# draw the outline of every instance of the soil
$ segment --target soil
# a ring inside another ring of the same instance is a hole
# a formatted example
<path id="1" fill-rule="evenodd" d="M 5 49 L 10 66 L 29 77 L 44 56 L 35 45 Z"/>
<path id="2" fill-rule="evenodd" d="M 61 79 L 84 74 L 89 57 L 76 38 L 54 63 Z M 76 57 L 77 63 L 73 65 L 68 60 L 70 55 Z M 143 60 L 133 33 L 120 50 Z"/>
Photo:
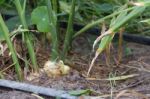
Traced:
<path id="1" fill-rule="evenodd" d="M 50 97 L 41 96 L 36 94 L 24 92 L 16 90 L 12 90 L 4 88 L 0 88 L 0 99 L 43 99 L 41 98 L 46 99 L 54 99 Z"/>
<path id="2" fill-rule="evenodd" d="M 150 97 L 150 46 L 143 45 L 135 43 L 127 42 L 126 41 L 123 45 L 123 54 L 122 63 L 121 61 L 119 65 L 117 60 L 118 58 L 117 49 L 117 45 L 115 42 L 111 48 L 111 53 L 109 67 L 106 63 L 105 59 L 106 55 L 104 53 L 100 55 L 98 59 L 96 61 L 92 69 L 88 78 L 86 78 L 87 70 L 88 72 L 89 65 L 94 55 L 91 48 L 92 48 L 93 40 L 88 38 L 92 35 L 85 35 L 87 36 L 80 37 L 75 40 L 72 45 L 72 51 L 69 52 L 68 61 L 67 59 L 66 64 L 72 67 L 72 68 L 69 74 L 67 75 L 55 77 L 49 77 L 42 71 L 44 64 L 49 58 L 49 51 L 50 47 L 42 47 L 42 44 L 35 45 L 37 46 L 36 50 L 38 62 L 41 69 L 41 72 L 38 74 L 36 74 L 24 69 L 24 74 L 25 78 L 24 82 L 36 85 L 63 90 L 69 91 L 73 90 L 88 89 L 92 90 L 92 93 L 89 95 L 96 96 L 100 96 L 104 95 L 108 97 L 110 97 L 112 92 L 115 98 L 118 95 L 126 97 L 127 98 L 117 98 L 120 99 L 147 99 L 144 97 Z M 0 99 L 38 99 L 38 98 L 28 93 L 21 92 L 19 91 L 5 90 L 0 88 Z M 1 58 L 0 62 L 4 64 L 0 67 L 2 70 L 9 66 L 12 62 L 8 55 L 7 56 L 8 51 L 5 56 L 1 57 L 0 58 Z M 5 79 L 14 80 L 16 75 L 14 73 L 14 69 L 10 68 L 2 74 L 5 76 Z M 113 81 L 106 80 L 106 79 L 114 77 L 126 76 L 129 75 L 135 75 L 135 76 L 121 80 Z M 22 52 L 18 53 L 21 55 Z M 18 97 L 22 97 L 23 98 L 18 98 Z"/>
<path id="3" fill-rule="evenodd" d="M 4 91 L 4 89 L 2 90 L 1 88 L 0 92 L 1 94 L 0 95 L 0 99 L 36 99 L 38 98 L 30 94 L 18 91 Z"/>

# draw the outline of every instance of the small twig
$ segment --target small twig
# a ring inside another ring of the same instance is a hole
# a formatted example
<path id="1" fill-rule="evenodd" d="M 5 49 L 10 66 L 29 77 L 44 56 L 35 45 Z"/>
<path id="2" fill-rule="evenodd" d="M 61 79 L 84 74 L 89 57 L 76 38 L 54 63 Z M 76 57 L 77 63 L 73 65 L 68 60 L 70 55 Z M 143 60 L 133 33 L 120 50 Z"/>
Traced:
<path id="1" fill-rule="evenodd" d="M 38 98 L 39 99 L 44 99 L 44 98 L 36 94 L 30 94 Z"/>
<path id="2" fill-rule="evenodd" d="M 130 88 L 134 87 L 140 84 L 146 80 L 142 80 L 138 82 L 127 86 L 127 87 L 119 89 L 118 91 L 124 90 Z"/>
<path id="3" fill-rule="evenodd" d="M 100 81 L 114 81 L 125 80 L 126 79 L 135 77 L 139 75 L 140 74 L 130 74 L 132 75 L 120 76 L 106 79 L 102 79 L 90 78 L 86 78 L 87 80 Z"/>
<path id="4" fill-rule="evenodd" d="M 113 99 L 120 99 L 120 97 L 125 96 L 129 96 L 129 94 L 133 95 L 134 96 L 141 97 L 141 99 L 148 99 L 148 97 L 147 96 L 133 90 L 124 90 L 120 92 L 119 91 L 119 95 L 118 93 L 117 96 Z"/>
<path id="5" fill-rule="evenodd" d="M 149 70 L 142 68 L 142 69 L 134 66 L 124 65 L 122 66 L 128 67 L 134 69 L 136 69 L 140 71 L 144 71 L 150 73 L 150 70 Z"/>
<path id="6" fill-rule="evenodd" d="M 26 62 L 26 60 L 17 53 L 17 57 L 23 61 Z M 28 61 L 27 63 L 31 68 L 32 66 Z"/>
<path id="7" fill-rule="evenodd" d="M 89 68 L 87 73 L 87 77 L 88 77 L 93 66 L 95 61 L 99 55 L 101 53 L 98 51 L 96 51 L 95 56 L 92 60 L 92 61 Z"/>
<path id="8" fill-rule="evenodd" d="M 0 71 L 1 73 L 4 72 L 16 64 L 17 63 L 14 63 L 10 65 L 4 69 Z"/>

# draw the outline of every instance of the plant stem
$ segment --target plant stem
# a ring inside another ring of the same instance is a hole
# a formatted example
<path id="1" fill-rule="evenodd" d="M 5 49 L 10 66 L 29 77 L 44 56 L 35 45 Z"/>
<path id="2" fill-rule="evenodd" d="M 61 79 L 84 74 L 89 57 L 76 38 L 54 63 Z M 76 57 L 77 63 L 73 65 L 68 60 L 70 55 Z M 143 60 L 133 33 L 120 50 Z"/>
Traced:
<path id="1" fill-rule="evenodd" d="M 54 60 L 57 58 L 58 58 L 58 41 L 57 28 L 57 18 L 54 14 L 52 8 L 51 0 L 47 0 L 47 10 L 48 8 L 49 21 L 50 31 L 52 38 L 52 55 L 51 59 Z"/>
<path id="2" fill-rule="evenodd" d="M 21 68 L 19 64 L 18 58 L 17 57 L 16 52 L 14 48 L 10 38 L 9 37 L 9 31 L 0 13 L 0 26 L 3 32 L 3 34 L 7 43 L 8 46 L 11 53 L 12 58 L 14 63 L 15 63 L 15 70 L 17 74 L 18 79 L 21 81 L 23 80 L 23 76 Z"/>
<path id="3" fill-rule="evenodd" d="M 75 4 L 76 0 L 72 0 L 72 5 L 69 17 L 68 23 L 67 30 L 64 43 L 63 54 L 63 59 L 64 59 L 69 49 L 70 45 L 72 41 L 73 35 L 73 22 L 75 11 Z"/>
<path id="4" fill-rule="evenodd" d="M 58 0 L 52 0 L 52 5 L 53 9 L 57 15 L 58 11 L 59 5 L 58 6 L 59 2 Z"/>
<path id="5" fill-rule="evenodd" d="M 119 65 L 122 60 L 122 54 L 123 50 L 122 46 L 123 42 L 123 36 L 124 28 L 121 28 L 119 34 L 119 39 L 118 52 L 118 63 Z"/>
<path id="6" fill-rule="evenodd" d="M 25 40 L 25 42 L 27 46 L 28 50 L 31 60 L 31 63 L 32 61 L 34 71 L 37 72 L 38 71 L 38 67 L 36 57 L 33 46 L 31 39 L 31 36 L 29 32 L 25 32 L 23 33 Z M 18 12 L 21 22 L 24 28 L 24 29 L 28 29 L 28 26 L 26 22 L 25 15 L 25 7 L 26 3 L 25 5 L 26 2 L 24 2 L 24 6 L 22 8 L 19 0 L 15 0 L 14 2 Z"/>
<path id="7" fill-rule="evenodd" d="M 55 15 L 59 14 L 59 0 L 52 0 L 52 6 L 53 10 L 55 13 Z M 60 25 L 58 21 L 57 20 L 56 25 L 56 29 L 58 40 L 59 40 L 61 35 L 60 32 Z M 59 20 L 60 17 L 58 16 L 57 15 L 56 19 Z"/>

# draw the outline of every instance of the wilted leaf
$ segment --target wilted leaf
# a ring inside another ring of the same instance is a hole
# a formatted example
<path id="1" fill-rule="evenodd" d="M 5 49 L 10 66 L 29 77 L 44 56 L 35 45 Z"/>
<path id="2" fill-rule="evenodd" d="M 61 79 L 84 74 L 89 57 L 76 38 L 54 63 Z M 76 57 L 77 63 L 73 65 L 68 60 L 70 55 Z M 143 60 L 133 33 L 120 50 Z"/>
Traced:
<path id="1" fill-rule="evenodd" d="M 106 80 L 111 81 L 115 81 L 124 80 L 135 77 L 139 76 L 139 74 L 132 74 L 130 75 L 125 75 L 121 76 L 111 77 L 106 79 L 102 79 L 92 78 L 87 78 L 87 80 L 92 80 L 95 81 L 93 80 L 98 81 L 105 81 Z"/>
<path id="2" fill-rule="evenodd" d="M 92 67 L 93 67 L 95 61 L 99 54 L 101 54 L 101 53 L 112 40 L 115 34 L 119 28 L 120 28 L 125 24 L 131 20 L 133 18 L 137 16 L 145 10 L 145 7 L 135 7 L 128 15 L 127 12 L 124 12 L 120 13 L 116 19 L 113 19 L 114 23 L 107 32 L 106 32 L 99 37 L 100 38 L 99 41 L 101 38 L 101 41 L 99 45 L 99 47 L 96 52 L 95 56 L 92 61 L 88 70 L 87 76 L 88 76 L 90 72 Z"/>

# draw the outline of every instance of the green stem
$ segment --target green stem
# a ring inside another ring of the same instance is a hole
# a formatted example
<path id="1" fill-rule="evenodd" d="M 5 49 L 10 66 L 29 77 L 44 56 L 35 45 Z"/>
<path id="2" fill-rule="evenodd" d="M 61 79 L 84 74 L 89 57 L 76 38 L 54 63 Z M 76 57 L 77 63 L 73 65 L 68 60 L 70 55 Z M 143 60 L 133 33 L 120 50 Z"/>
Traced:
<path id="1" fill-rule="evenodd" d="M 17 57 L 16 52 L 14 48 L 10 38 L 9 37 L 9 31 L 0 13 L 0 27 L 2 28 L 3 34 L 7 43 L 8 46 L 11 53 L 12 58 L 14 63 L 15 63 L 15 70 L 17 74 L 18 79 L 21 81 L 23 80 L 23 76 L 20 65 L 19 64 L 18 58 Z"/>
<path id="2" fill-rule="evenodd" d="M 52 0 L 52 6 L 53 10 L 55 13 L 55 15 L 59 14 L 59 0 Z M 59 17 L 57 15 L 56 19 L 58 19 L 55 21 L 57 21 L 56 24 L 56 30 L 58 38 L 59 40 L 61 35 L 60 32 L 60 25 L 58 21 L 57 20 L 59 20 Z"/>
<path id="3" fill-rule="evenodd" d="M 64 59 L 69 49 L 70 45 L 72 41 L 73 33 L 73 22 L 75 11 L 75 4 L 76 0 L 72 0 L 72 5 L 70 13 L 68 22 L 67 31 L 65 37 L 64 45 L 63 52 L 63 59 Z"/>
<path id="4" fill-rule="evenodd" d="M 30 58 L 31 58 L 31 63 L 32 61 L 34 71 L 38 72 L 36 71 L 38 71 L 38 67 L 36 57 L 33 46 L 31 39 L 31 36 L 29 32 L 25 32 L 23 33 L 25 40 L 25 42 L 27 46 Z M 22 8 L 19 0 L 15 0 L 14 2 L 18 12 L 21 22 L 24 28 L 24 29 L 28 29 L 28 26 L 26 22 L 25 15 L 25 1 L 24 4 L 23 8 Z"/>
<path id="5" fill-rule="evenodd" d="M 57 58 L 58 58 L 58 41 L 57 28 L 57 18 L 54 17 L 56 17 L 53 12 L 52 7 L 51 0 L 47 0 L 47 6 L 49 18 L 49 20 L 50 32 L 52 36 L 52 55 L 51 59 L 54 60 Z"/>
<path id="6" fill-rule="evenodd" d="M 53 9 L 57 15 L 58 11 L 59 5 L 58 6 L 59 2 L 58 0 L 52 0 L 52 3 Z"/>

